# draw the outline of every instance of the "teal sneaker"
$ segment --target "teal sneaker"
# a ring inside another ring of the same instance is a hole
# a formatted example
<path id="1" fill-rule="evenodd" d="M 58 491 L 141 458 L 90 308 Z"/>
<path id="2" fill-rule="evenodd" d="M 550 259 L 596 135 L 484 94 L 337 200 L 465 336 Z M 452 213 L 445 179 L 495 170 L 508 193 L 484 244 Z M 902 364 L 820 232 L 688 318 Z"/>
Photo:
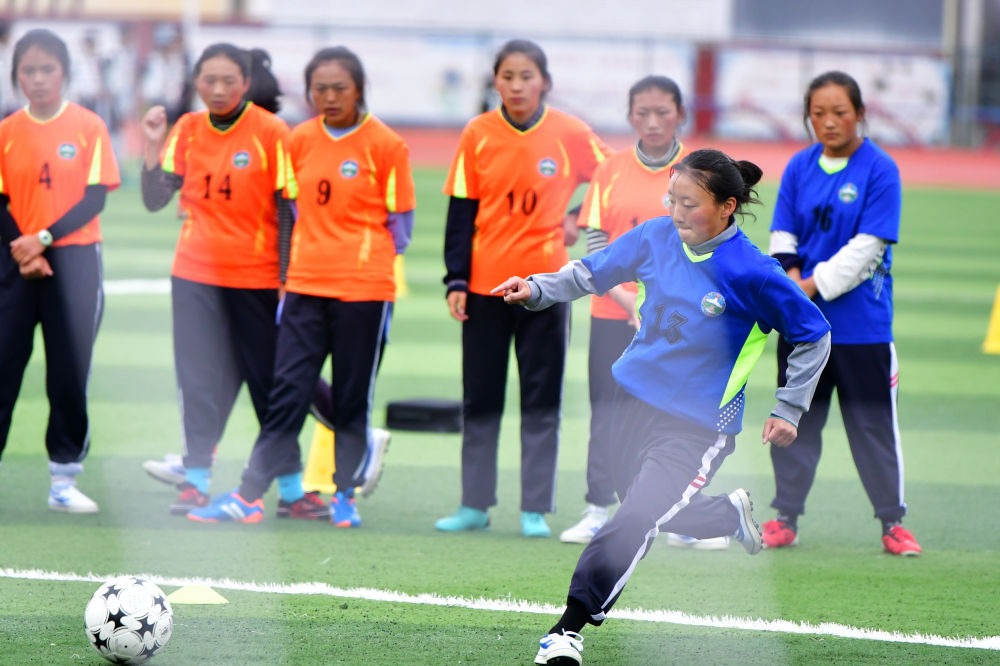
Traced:
<path id="1" fill-rule="evenodd" d="M 362 521 L 356 507 L 353 489 L 345 492 L 337 491 L 331 499 L 330 510 L 330 517 L 331 521 L 335 527 L 344 528 L 361 527 Z"/>
<path id="2" fill-rule="evenodd" d="M 435 524 L 435 528 L 440 531 L 453 532 L 476 530 L 486 530 L 490 525 L 490 521 L 488 512 L 464 506 L 460 506 L 458 510 L 450 516 L 439 519 Z"/>
<path id="3" fill-rule="evenodd" d="M 192 521 L 206 523 L 233 522 L 250 524 L 261 522 L 265 513 L 262 499 L 258 499 L 252 502 L 248 502 L 240 496 L 237 489 L 227 494 L 218 497 L 206 506 L 192 509 L 187 513 L 187 518 Z"/>
<path id="4" fill-rule="evenodd" d="M 521 527 L 523 536 L 531 538 L 547 538 L 551 537 L 551 530 L 545 520 L 543 514 L 534 512 L 522 512 L 521 517 Z"/>

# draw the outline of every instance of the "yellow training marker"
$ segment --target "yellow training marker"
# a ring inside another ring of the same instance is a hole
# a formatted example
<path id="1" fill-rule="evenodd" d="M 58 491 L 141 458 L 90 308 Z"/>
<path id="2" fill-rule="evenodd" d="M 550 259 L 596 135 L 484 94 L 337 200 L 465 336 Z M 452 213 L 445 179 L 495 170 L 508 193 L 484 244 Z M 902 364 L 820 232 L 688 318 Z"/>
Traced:
<path id="1" fill-rule="evenodd" d="M 333 483 L 332 478 L 335 467 L 334 458 L 334 432 L 317 422 L 303 475 L 303 489 L 307 492 L 333 493 L 336 489 Z"/>
<path id="2" fill-rule="evenodd" d="M 210 587 L 201 585 L 188 585 L 179 588 L 167 596 L 167 600 L 172 604 L 177 605 L 212 605 L 225 604 L 229 603 L 227 599 Z"/>
<path id="3" fill-rule="evenodd" d="M 1000 354 L 1000 288 L 998 286 L 985 340 L 982 346 L 983 352 L 989 354 Z"/>

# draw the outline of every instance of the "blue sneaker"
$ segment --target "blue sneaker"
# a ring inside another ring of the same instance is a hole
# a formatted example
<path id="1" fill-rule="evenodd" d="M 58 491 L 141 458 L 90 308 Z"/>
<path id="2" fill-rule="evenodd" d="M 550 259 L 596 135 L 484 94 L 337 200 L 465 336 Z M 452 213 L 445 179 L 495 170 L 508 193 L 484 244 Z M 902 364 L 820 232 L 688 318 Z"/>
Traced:
<path id="1" fill-rule="evenodd" d="M 440 531 L 451 532 L 478 530 L 486 530 L 490 525 L 490 521 L 488 512 L 464 506 L 460 506 L 458 510 L 450 516 L 439 519 L 435 524 L 435 528 Z"/>
<path id="2" fill-rule="evenodd" d="M 534 512 L 522 512 L 521 517 L 521 527 L 523 536 L 531 538 L 547 538 L 551 537 L 551 531 L 544 518 L 543 514 Z"/>
<path id="3" fill-rule="evenodd" d="M 187 514 L 188 519 L 197 522 L 207 523 L 234 522 L 251 524 L 261 522 L 264 515 L 263 499 L 258 499 L 249 503 L 239 495 L 239 491 L 235 490 L 227 494 L 217 497 L 207 506 L 190 510 Z"/>
<path id="4" fill-rule="evenodd" d="M 331 521 L 335 527 L 345 528 L 360 527 L 362 523 L 361 518 L 357 510 L 353 490 L 345 492 L 337 491 L 331 499 L 330 509 Z"/>
<path id="5" fill-rule="evenodd" d="M 752 515 L 753 504 L 747 491 L 741 488 L 730 493 L 729 500 L 737 511 L 739 515 L 739 527 L 734 537 L 744 548 L 748 554 L 755 555 L 763 549 L 763 543 L 761 529 Z"/>

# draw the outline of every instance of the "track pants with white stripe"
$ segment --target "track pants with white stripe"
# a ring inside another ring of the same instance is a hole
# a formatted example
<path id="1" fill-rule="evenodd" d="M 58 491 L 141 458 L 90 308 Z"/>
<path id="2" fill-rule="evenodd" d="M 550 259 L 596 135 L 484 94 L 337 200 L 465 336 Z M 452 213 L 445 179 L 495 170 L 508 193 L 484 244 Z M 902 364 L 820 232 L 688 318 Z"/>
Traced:
<path id="1" fill-rule="evenodd" d="M 617 446 L 615 478 L 621 505 L 608 522 L 598 532 L 582 553 L 571 580 L 568 602 L 586 609 L 593 624 L 600 624 L 616 601 L 639 561 L 643 558 L 660 530 L 704 538 L 733 535 L 739 527 L 739 515 L 725 494 L 713 496 L 702 493 L 703 487 L 709 483 L 726 457 L 734 450 L 735 438 L 681 420 L 643 402 L 619 389 L 617 393 L 614 427 Z"/>
<path id="2" fill-rule="evenodd" d="M 809 410 L 800 420 L 797 440 L 787 448 L 771 447 L 770 453 L 775 474 L 776 494 L 771 506 L 784 515 L 804 514 L 806 499 L 814 480 L 822 449 L 822 432 L 827 420 L 835 388 L 851 452 L 862 483 L 873 506 L 876 518 L 888 522 L 898 521 L 907 513 L 903 495 L 903 463 L 897 416 L 898 364 L 893 343 L 860 345 L 834 344 L 831 348 L 830 358 L 822 374 Z M 781 339 L 778 346 L 779 385 L 783 385 L 790 345 Z"/>
<path id="3" fill-rule="evenodd" d="M 44 254 L 53 271 L 53 276 L 36 280 L 24 280 L 7 247 L 0 248 L 0 455 L 5 447 L 12 421 L 12 414 L 21 386 L 25 370 L 32 353 L 35 327 L 40 324 L 45 347 L 46 389 L 51 409 L 45 439 L 52 470 L 69 475 L 78 473 L 89 448 L 90 436 L 87 395 L 94 346 L 103 312 L 101 244 L 50 247 Z"/>
<path id="4" fill-rule="evenodd" d="M 298 437 L 310 408 L 318 378 L 328 355 L 332 366 L 333 423 L 336 434 L 334 484 L 339 488 L 351 488 L 362 485 L 375 382 L 392 304 L 386 301 L 354 302 L 288 292 L 285 297 L 278 337 L 273 383 L 266 416 L 249 461 L 242 475 L 241 495 L 250 501 L 262 495 L 276 477 L 302 471 L 301 452 Z"/>

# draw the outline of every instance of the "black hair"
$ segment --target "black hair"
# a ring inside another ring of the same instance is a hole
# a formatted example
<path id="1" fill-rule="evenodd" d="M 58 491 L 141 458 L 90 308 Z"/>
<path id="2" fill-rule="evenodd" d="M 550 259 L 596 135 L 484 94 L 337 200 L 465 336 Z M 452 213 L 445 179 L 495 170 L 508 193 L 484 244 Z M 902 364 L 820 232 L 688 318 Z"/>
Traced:
<path id="1" fill-rule="evenodd" d="M 650 89 L 656 89 L 673 96 L 676 105 L 679 111 L 683 111 L 683 97 L 679 86 L 674 80 L 666 76 L 654 75 L 649 75 L 633 84 L 629 90 L 628 112 L 631 116 L 634 104 L 635 96 Z"/>
<path id="2" fill-rule="evenodd" d="M 318 67 L 324 63 L 332 61 L 336 61 L 347 71 L 359 93 L 358 105 L 359 111 L 366 108 L 365 95 L 367 80 L 364 68 L 358 56 L 351 50 L 343 46 L 337 46 L 324 48 L 317 52 L 307 64 L 304 71 L 305 89 L 306 100 L 311 106 L 312 102 L 309 91 L 311 89 L 312 77 Z"/>
<path id="3" fill-rule="evenodd" d="M 271 71 L 271 59 L 268 53 L 262 49 L 255 48 L 250 50 L 243 49 L 229 43 L 216 43 L 206 47 L 194 65 L 194 78 L 199 77 L 204 62 L 212 58 L 221 56 L 230 60 L 238 66 L 244 79 L 251 82 L 246 97 L 256 105 L 275 114 L 280 108 L 280 88 L 276 78 Z"/>
<path id="4" fill-rule="evenodd" d="M 251 67 L 250 86 L 246 95 L 255 105 L 275 114 L 280 110 L 280 100 L 281 92 L 279 84 L 271 69 L 271 57 L 264 49 L 254 48 L 249 51 L 251 58 Z"/>
<path id="5" fill-rule="evenodd" d="M 812 79 L 804 96 L 803 121 L 807 135 L 811 135 L 812 129 L 809 121 L 812 96 L 816 90 L 830 84 L 839 85 L 844 89 L 857 115 L 861 118 L 862 126 L 864 126 L 865 107 L 859 85 L 853 77 L 842 71 L 832 70 L 819 75 Z"/>
<path id="6" fill-rule="evenodd" d="M 547 58 L 540 46 L 530 40 L 516 39 L 509 41 L 501 47 L 496 56 L 493 69 L 494 77 L 498 75 L 503 61 L 512 54 L 522 54 L 531 60 L 538 68 L 546 84 L 546 89 L 543 93 L 543 97 L 552 86 L 553 82 L 547 66 Z"/>
<path id="7" fill-rule="evenodd" d="M 17 72 L 20 62 L 25 52 L 34 45 L 55 57 L 61 64 L 63 71 L 64 82 L 70 82 L 70 56 L 65 42 L 52 31 L 45 29 L 34 29 L 27 32 L 16 42 L 12 57 L 11 82 L 15 89 L 18 87 Z"/>
<path id="8" fill-rule="evenodd" d="M 730 218 L 730 223 L 734 222 L 736 214 L 754 216 L 745 210 L 746 205 L 760 203 L 754 186 L 760 181 L 763 173 L 759 166 L 746 160 L 734 160 L 723 152 L 713 149 L 700 149 L 692 152 L 683 158 L 681 162 L 673 167 L 674 172 L 689 176 L 714 197 L 715 203 L 722 203 L 733 197 L 737 204 L 733 214 Z"/>

